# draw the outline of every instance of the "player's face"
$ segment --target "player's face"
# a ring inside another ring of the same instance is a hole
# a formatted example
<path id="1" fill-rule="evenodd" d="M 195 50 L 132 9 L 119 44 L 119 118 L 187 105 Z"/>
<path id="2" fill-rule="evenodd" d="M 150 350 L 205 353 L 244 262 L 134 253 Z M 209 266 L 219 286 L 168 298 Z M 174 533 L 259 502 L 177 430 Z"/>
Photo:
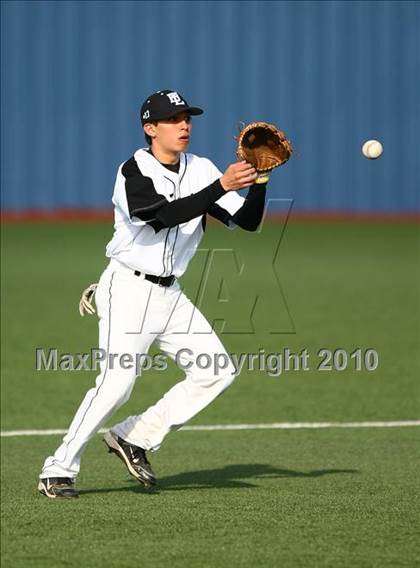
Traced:
<path id="1" fill-rule="evenodd" d="M 173 152 L 180 152 L 185 151 L 188 146 L 190 139 L 192 127 L 191 117 L 188 112 L 181 112 L 173 117 L 163 120 L 158 121 L 155 127 L 155 136 L 153 139 L 153 143 L 158 145 L 166 151 Z"/>

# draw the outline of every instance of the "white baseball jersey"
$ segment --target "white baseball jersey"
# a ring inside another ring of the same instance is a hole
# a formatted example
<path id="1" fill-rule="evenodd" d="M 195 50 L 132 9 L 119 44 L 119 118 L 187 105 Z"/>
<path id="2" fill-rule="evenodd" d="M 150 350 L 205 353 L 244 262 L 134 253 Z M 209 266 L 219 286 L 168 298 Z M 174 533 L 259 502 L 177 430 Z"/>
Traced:
<path id="1" fill-rule="evenodd" d="M 148 274 L 159 276 L 168 276 L 172 274 L 178 277 L 184 273 L 199 244 L 204 232 L 204 214 L 174 227 L 157 229 L 146 220 L 142 220 L 130 213 L 128 204 L 126 178 L 123 173 L 123 167 L 131 161 L 120 165 L 117 175 L 113 197 L 115 212 L 114 236 L 107 246 L 106 255 L 117 260 L 132 269 Z M 153 220 L 153 211 L 159 204 L 189 196 L 203 190 L 223 175 L 209 159 L 186 153 L 181 153 L 179 172 L 175 173 L 169 170 L 143 147 L 134 153 L 131 166 L 137 170 L 151 186 L 146 187 L 142 195 L 137 195 L 143 212 L 150 208 L 150 221 Z M 223 210 L 230 216 L 235 214 L 243 205 L 245 199 L 235 191 L 230 191 L 216 201 L 219 210 Z M 235 226 L 228 220 L 227 225 Z"/>

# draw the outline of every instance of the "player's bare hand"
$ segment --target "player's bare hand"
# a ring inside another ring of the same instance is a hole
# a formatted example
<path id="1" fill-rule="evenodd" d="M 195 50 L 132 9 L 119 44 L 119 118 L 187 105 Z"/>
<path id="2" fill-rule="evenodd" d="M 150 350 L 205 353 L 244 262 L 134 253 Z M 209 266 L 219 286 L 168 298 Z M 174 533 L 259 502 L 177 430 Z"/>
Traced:
<path id="1" fill-rule="evenodd" d="M 83 291 L 79 304 L 79 312 L 82 317 L 87 313 L 91 315 L 95 313 L 95 310 L 92 303 L 96 289 L 98 285 L 97 283 L 93 283 L 87 288 Z"/>
<path id="2" fill-rule="evenodd" d="M 229 165 L 220 180 L 220 183 L 225 191 L 233 191 L 245 188 L 254 183 L 258 174 L 254 167 L 246 161 L 242 161 Z"/>

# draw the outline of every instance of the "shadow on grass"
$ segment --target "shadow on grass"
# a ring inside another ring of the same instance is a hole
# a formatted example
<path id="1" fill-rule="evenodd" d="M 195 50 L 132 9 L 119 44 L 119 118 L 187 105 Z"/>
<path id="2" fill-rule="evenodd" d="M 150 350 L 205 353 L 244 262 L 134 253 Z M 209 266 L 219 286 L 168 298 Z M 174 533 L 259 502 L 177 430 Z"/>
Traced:
<path id="1" fill-rule="evenodd" d="M 357 474 L 359 470 L 347 469 L 325 469 L 313 470 L 305 472 L 296 470 L 279 468 L 265 464 L 237 464 L 235 465 L 228 465 L 221 468 L 186 472 L 159 479 L 159 485 L 151 489 L 146 489 L 132 479 L 131 484 L 123 487 L 83 490 L 79 490 L 80 494 L 113 492 L 118 491 L 129 491 L 142 493 L 155 494 L 161 491 L 175 491 L 197 489 L 226 488 L 245 488 L 258 487 L 250 480 L 284 478 L 315 478 L 327 475 L 344 474 Z"/>

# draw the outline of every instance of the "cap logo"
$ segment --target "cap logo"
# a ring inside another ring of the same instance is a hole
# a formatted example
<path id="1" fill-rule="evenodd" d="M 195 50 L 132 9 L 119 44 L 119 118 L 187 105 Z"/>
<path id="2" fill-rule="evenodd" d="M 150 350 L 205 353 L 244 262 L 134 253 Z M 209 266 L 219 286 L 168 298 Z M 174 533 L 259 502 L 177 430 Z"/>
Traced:
<path id="1" fill-rule="evenodd" d="M 185 105 L 185 103 L 182 99 L 177 92 L 171 92 L 166 94 L 172 104 L 179 105 Z"/>
<path id="2" fill-rule="evenodd" d="M 150 116 L 150 111 L 148 110 L 146 110 L 143 114 L 142 118 L 144 119 L 148 119 Z"/>

